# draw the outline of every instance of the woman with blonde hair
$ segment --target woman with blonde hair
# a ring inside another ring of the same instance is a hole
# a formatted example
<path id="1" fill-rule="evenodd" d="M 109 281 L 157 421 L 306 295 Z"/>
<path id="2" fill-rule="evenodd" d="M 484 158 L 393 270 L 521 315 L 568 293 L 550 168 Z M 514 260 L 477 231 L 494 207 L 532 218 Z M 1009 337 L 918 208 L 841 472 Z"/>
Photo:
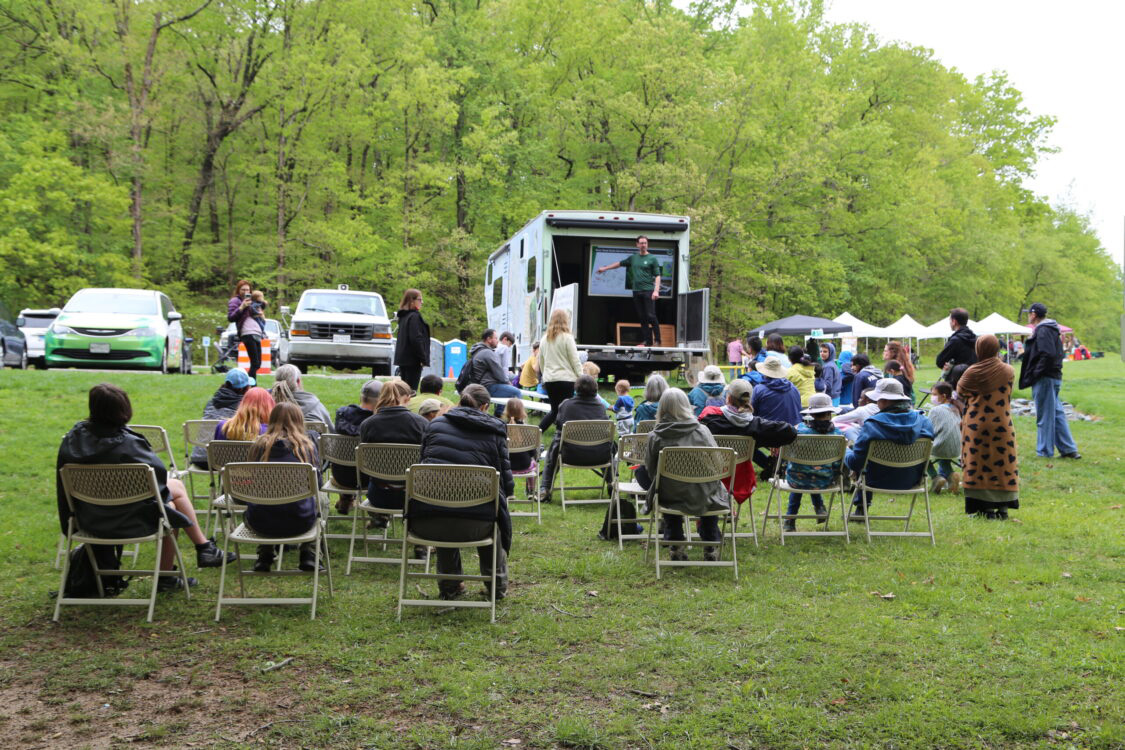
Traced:
<path id="1" fill-rule="evenodd" d="M 260 435 L 266 432 L 270 416 L 276 404 L 270 392 L 260 387 L 253 387 L 246 392 L 234 416 L 220 423 L 216 428 L 214 435 L 215 439 L 224 440 L 238 440 L 242 441 L 255 440 Z"/>
<path id="2" fill-rule="evenodd" d="M 539 364 L 542 375 L 543 387 L 547 394 L 550 406 L 550 412 L 539 424 L 541 431 L 545 432 L 556 421 L 559 405 L 574 394 L 575 383 L 583 373 L 574 337 L 571 332 L 570 323 L 570 313 L 563 309 L 556 309 L 551 314 L 546 332 L 540 343 Z"/>

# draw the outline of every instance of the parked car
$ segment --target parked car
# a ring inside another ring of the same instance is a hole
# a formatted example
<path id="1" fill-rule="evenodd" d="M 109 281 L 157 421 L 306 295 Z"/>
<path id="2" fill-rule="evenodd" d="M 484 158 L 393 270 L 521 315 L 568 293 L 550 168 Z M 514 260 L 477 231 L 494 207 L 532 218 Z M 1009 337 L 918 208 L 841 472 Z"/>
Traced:
<path id="1" fill-rule="evenodd" d="M 75 293 L 49 328 L 45 340 L 45 359 L 48 367 L 95 365 L 153 369 L 165 373 L 190 372 L 190 363 L 183 358 L 182 314 L 176 311 L 167 295 L 155 290 L 88 288 Z"/>
<path id="2" fill-rule="evenodd" d="M 304 373 L 310 364 L 353 369 L 370 367 L 374 376 L 391 374 L 393 347 L 391 328 L 382 296 L 373 292 L 351 291 L 345 284 L 336 289 L 310 289 L 303 292 L 290 322 L 288 334 L 288 350 L 285 354 L 286 361 L 295 365 Z M 288 314 L 288 307 L 282 307 L 283 316 Z"/>
<path id="3" fill-rule="evenodd" d="M 271 363 L 274 368 L 287 363 L 287 356 L 289 343 L 281 324 L 277 319 L 266 318 L 266 337 L 270 340 L 271 348 Z M 223 332 L 220 346 L 223 351 L 237 352 L 238 338 L 235 324 L 231 322 Z"/>
<path id="4" fill-rule="evenodd" d="M 23 309 L 15 323 L 25 335 L 27 347 L 28 362 L 42 368 L 45 364 L 44 346 L 46 333 L 48 328 L 61 311 L 58 307 L 49 309 Z"/>
<path id="5" fill-rule="evenodd" d="M 0 353 L 3 365 L 26 369 L 28 364 L 28 355 L 24 333 L 14 324 L 6 320 L 0 319 Z"/>

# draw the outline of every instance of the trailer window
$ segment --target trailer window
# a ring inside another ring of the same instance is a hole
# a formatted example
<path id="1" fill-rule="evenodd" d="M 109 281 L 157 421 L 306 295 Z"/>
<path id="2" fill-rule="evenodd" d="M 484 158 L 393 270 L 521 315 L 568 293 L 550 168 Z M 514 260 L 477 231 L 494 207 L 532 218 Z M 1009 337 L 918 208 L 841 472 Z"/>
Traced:
<path id="1" fill-rule="evenodd" d="M 537 260 L 534 255 L 527 260 L 527 284 L 526 288 L 528 293 L 531 293 L 535 291 L 537 282 Z"/>
<path id="2" fill-rule="evenodd" d="M 492 307 L 496 308 L 501 306 L 503 298 L 503 276 L 499 276 L 495 278 L 492 290 Z"/>

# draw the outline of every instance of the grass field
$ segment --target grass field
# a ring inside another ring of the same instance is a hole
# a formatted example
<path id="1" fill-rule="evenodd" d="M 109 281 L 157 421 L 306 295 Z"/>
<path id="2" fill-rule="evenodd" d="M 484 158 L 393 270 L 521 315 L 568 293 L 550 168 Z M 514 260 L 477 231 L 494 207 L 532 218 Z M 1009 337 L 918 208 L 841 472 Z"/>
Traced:
<path id="1" fill-rule="evenodd" d="M 622 551 L 595 538 L 603 509 L 546 507 L 543 525 L 517 518 L 509 598 L 500 604 L 496 626 L 482 612 L 407 612 L 401 624 L 394 620 L 397 568 L 360 565 L 350 578 L 343 577 L 344 544 L 334 543 L 337 594 L 323 598 L 316 622 L 305 608 L 230 608 L 219 626 L 213 620 L 218 570 L 201 571 L 192 599 L 163 595 L 151 625 L 139 609 L 70 608 L 55 626 L 48 592 L 59 585 L 52 561 L 57 532 L 53 465 L 59 439 L 84 413 L 87 387 L 106 379 L 131 393 L 138 422 L 164 424 L 180 450 L 180 423 L 197 417 L 219 378 L 56 371 L 0 372 L 0 736 L 10 748 L 155 746 L 414 748 L 787 748 L 792 747 L 1125 748 L 1125 550 L 1122 449 L 1125 444 L 1124 365 L 1114 359 L 1067 364 L 1063 396 L 1102 421 L 1073 425 L 1084 458 L 1076 463 L 1034 457 L 1034 421 L 1018 418 L 1022 507 L 1007 524 L 965 517 L 960 496 L 935 498 L 937 547 L 924 540 L 792 541 L 781 547 L 772 531 L 758 548 L 740 546 L 741 579 L 723 570 L 672 570 L 659 583 L 636 545 Z M 310 377 L 307 384 L 331 409 L 355 399 L 361 381 Z M 287 579 L 279 588 L 300 590 L 306 579 Z M 262 666 L 288 658 L 289 665 L 266 673 Z"/>

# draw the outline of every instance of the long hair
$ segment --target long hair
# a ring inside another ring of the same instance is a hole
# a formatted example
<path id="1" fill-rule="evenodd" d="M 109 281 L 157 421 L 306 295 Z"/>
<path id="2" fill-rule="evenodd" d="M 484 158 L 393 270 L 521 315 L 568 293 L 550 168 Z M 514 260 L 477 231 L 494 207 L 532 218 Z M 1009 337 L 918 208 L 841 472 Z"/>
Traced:
<path id="1" fill-rule="evenodd" d="M 287 441 L 293 454 L 303 463 L 317 464 L 316 448 L 308 436 L 304 417 L 299 407 L 292 403 L 278 403 L 270 415 L 267 432 L 256 438 L 249 454 L 254 461 L 268 461 L 275 443 L 279 440 Z"/>
<path id="2" fill-rule="evenodd" d="M 560 308 L 553 311 L 550 316 L 546 333 L 544 338 L 549 341 L 553 341 L 558 335 L 571 333 L 570 324 L 570 315 L 568 311 Z"/>
<path id="3" fill-rule="evenodd" d="M 405 290 L 399 308 L 401 310 L 416 310 L 415 302 L 422 297 L 422 293 L 416 289 L 411 288 Z"/>
<path id="4" fill-rule="evenodd" d="M 251 289 L 253 289 L 253 284 L 248 280 L 243 279 L 236 282 L 233 289 L 232 293 L 232 297 L 238 297 L 238 291 L 243 285 L 250 286 Z"/>
<path id="5" fill-rule="evenodd" d="M 892 340 L 887 343 L 886 348 L 889 354 L 888 360 L 896 360 L 901 364 L 903 373 L 912 384 L 915 379 L 915 370 L 910 358 L 909 354 L 901 342 Z"/>
<path id="6" fill-rule="evenodd" d="M 255 440 L 261 433 L 261 425 L 268 424 L 272 412 L 275 406 L 274 398 L 266 389 L 259 387 L 252 387 L 244 395 L 234 416 L 225 425 L 226 438 L 230 440 Z"/>
<path id="7" fill-rule="evenodd" d="M 377 413 L 384 407 L 402 405 L 404 401 L 408 401 L 411 396 L 411 388 L 403 381 L 397 380 L 385 383 L 380 391 L 379 395 L 375 401 L 373 411 Z"/>
<path id="8" fill-rule="evenodd" d="M 782 353 L 786 353 L 783 337 L 780 334 L 774 333 L 767 336 L 766 349 L 768 351 L 774 351 Z"/>
<path id="9" fill-rule="evenodd" d="M 286 381 L 277 381 L 271 389 L 270 392 L 276 404 L 289 403 L 297 403 L 294 394 L 294 389 Z"/>
<path id="10" fill-rule="evenodd" d="M 503 413 L 503 421 L 509 424 L 514 423 L 518 423 L 522 424 L 527 422 L 527 414 L 526 409 L 522 400 L 518 398 L 509 398 L 505 406 Z"/>
<path id="11" fill-rule="evenodd" d="M 278 367 L 274 374 L 275 383 L 286 383 L 293 392 L 299 391 L 298 382 L 301 372 L 295 365 L 289 364 Z"/>
<path id="12" fill-rule="evenodd" d="M 678 388 L 669 388 L 660 398 L 656 416 L 656 420 L 658 424 L 669 422 L 692 422 L 696 421 L 694 413 L 686 394 Z"/>
<path id="13" fill-rule="evenodd" d="M 646 381 L 644 393 L 644 400 L 648 402 L 657 403 L 668 388 L 668 384 L 666 380 L 662 375 L 652 373 Z"/>

